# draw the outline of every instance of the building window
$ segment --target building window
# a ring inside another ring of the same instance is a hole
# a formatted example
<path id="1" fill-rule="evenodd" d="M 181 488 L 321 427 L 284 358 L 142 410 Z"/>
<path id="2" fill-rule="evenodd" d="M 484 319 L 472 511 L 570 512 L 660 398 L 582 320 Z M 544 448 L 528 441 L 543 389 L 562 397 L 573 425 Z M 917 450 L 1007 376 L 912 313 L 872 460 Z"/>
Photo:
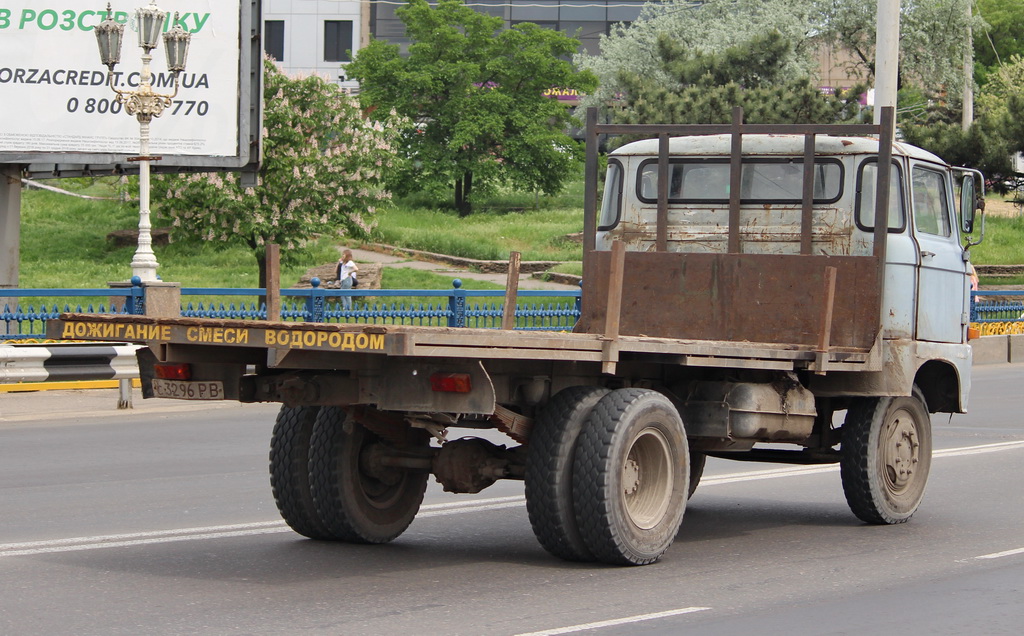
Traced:
<path id="1" fill-rule="evenodd" d="M 353 21 L 347 20 L 339 21 L 329 20 L 324 22 L 324 61 L 331 62 L 345 62 L 351 60 L 350 53 L 352 46 Z"/>
<path id="2" fill-rule="evenodd" d="M 284 20 L 266 20 L 264 24 L 264 47 L 265 53 L 280 62 L 284 61 Z"/>

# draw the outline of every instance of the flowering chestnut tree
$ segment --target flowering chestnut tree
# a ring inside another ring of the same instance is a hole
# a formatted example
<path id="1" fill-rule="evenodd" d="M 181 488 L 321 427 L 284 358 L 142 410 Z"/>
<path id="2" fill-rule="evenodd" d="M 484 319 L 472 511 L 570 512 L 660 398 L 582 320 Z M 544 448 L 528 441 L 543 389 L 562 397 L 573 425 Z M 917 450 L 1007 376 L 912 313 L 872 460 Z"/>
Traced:
<path id="1" fill-rule="evenodd" d="M 366 238 L 374 227 L 377 208 L 390 200 L 391 194 L 382 184 L 399 160 L 393 145 L 408 121 L 392 113 L 367 119 L 359 107 L 358 102 L 318 75 L 290 79 L 270 60 L 265 60 L 263 158 L 254 187 L 243 187 L 235 173 L 200 173 L 157 177 L 155 191 L 165 190 L 167 198 L 160 203 L 159 213 L 171 219 L 173 238 L 177 239 L 245 244 L 258 261 L 260 286 L 266 286 L 265 246 L 273 242 L 282 246 L 281 257 L 284 262 L 296 262 L 303 246 L 322 235 L 331 234 L 337 237 Z"/>

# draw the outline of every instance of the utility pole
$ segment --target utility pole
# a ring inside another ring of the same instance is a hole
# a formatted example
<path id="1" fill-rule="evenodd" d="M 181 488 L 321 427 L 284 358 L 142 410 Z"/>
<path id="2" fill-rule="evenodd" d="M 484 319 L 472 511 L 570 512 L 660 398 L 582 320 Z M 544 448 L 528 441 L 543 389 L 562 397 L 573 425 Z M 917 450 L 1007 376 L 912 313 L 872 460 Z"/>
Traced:
<path id="1" fill-rule="evenodd" d="M 899 58 L 900 0 L 879 0 L 876 17 L 875 80 L 874 111 L 873 118 L 874 124 L 880 124 L 882 108 L 888 106 L 896 108 Z"/>
<path id="2" fill-rule="evenodd" d="M 973 36 L 971 24 L 972 16 L 972 2 L 969 0 L 966 3 L 967 25 L 967 34 L 964 55 L 964 76 L 963 99 L 962 130 L 965 132 L 969 129 L 973 121 Z"/>
<path id="3" fill-rule="evenodd" d="M 0 164 L 0 289 L 16 289 L 19 285 L 20 253 L 21 184 L 22 165 L 14 164 Z M 13 311 L 18 305 L 18 298 L 0 298 L 0 311 L 4 310 L 4 305 L 10 305 Z M 7 335 L 7 326 L 5 322 L 0 321 L 0 335 Z M 13 330 L 16 334 L 18 327 L 18 323 L 14 323 Z"/>

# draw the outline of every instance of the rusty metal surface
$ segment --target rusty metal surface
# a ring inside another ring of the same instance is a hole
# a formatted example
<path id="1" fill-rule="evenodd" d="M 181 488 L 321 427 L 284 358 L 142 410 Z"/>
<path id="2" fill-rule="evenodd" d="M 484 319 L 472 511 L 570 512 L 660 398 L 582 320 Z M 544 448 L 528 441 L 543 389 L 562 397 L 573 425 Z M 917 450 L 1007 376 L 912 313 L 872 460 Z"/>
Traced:
<path id="1" fill-rule="evenodd" d="M 627 252 L 625 264 L 620 332 L 624 335 L 720 341 L 776 343 L 811 347 L 819 343 L 822 313 L 825 309 L 825 267 L 837 268 L 834 316 L 830 341 L 832 346 L 869 350 L 878 330 L 880 305 L 875 258 L 871 257 L 800 255 L 652 253 Z M 597 334 L 605 323 L 611 253 L 597 251 L 588 253 L 581 321 L 576 331 Z"/>

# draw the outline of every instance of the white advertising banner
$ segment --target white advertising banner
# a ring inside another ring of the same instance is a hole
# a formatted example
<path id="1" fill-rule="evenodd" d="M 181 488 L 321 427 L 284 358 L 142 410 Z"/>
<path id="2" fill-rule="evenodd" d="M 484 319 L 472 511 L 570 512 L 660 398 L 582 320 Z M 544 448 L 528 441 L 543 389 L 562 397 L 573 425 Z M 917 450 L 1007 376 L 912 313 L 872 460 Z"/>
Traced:
<path id="1" fill-rule="evenodd" d="M 106 16 L 106 1 L 95 0 L 0 0 L 0 153 L 57 153 L 136 154 L 139 150 L 139 122 L 126 113 L 108 84 L 108 71 L 100 60 L 94 29 Z M 227 157 L 239 155 L 239 108 L 240 0 L 159 0 L 158 8 L 169 13 L 164 23 L 164 32 L 177 24 L 192 35 L 186 69 L 180 76 L 180 88 L 171 105 L 151 123 L 150 153 L 160 155 Z M 120 62 L 114 69 L 112 83 L 119 91 L 137 90 L 142 66 L 134 9 L 148 6 L 150 0 L 115 0 L 112 15 L 117 22 L 126 24 Z M 173 75 L 167 71 L 163 40 L 152 52 L 153 91 L 167 95 L 174 93 Z"/>

